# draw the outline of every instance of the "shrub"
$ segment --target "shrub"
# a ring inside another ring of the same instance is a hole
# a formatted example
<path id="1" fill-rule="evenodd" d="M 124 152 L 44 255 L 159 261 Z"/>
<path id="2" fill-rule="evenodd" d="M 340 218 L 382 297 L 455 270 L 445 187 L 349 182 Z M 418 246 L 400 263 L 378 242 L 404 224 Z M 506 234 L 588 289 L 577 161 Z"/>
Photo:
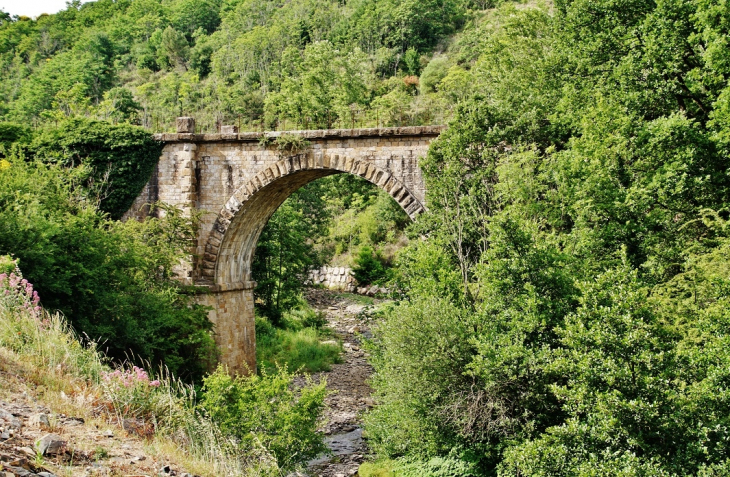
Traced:
<path id="1" fill-rule="evenodd" d="M 357 255 L 354 260 L 355 264 L 353 268 L 353 274 L 357 281 L 362 284 L 371 284 L 386 277 L 386 271 L 382 262 L 370 246 L 365 245 L 361 247 Z"/>
<path id="2" fill-rule="evenodd" d="M 282 134 L 274 140 L 279 151 L 290 154 L 298 154 L 304 151 L 310 146 L 310 142 L 299 135 L 293 134 Z"/>
<path id="3" fill-rule="evenodd" d="M 477 477 L 479 474 L 473 464 L 453 456 L 448 456 L 444 457 L 434 457 L 424 462 L 416 461 L 411 462 L 405 461 L 400 463 L 397 467 L 397 475 L 404 477 Z"/>
<path id="4" fill-rule="evenodd" d="M 222 366 L 204 380 L 204 395 L 200 404 L 201 409 L 219 426 L 223 433 L 235 437 L 244 450 L 261 444 L 272 452 L 281 468 L 290 469 L 326 451 L 322 433 L 317 431 L 324 405 L 326 381 L 322 380 L 316 385 L 309 382 L 303 389 L 294 390 L 292 383 L 293 375 L 284 368 L 279 368 L 275 374 L 264 373 L 258 376 L 232 378 Z"/>
<path id="5" fill-rule="evenodd" d="M 9 155 L 12 144 L 16 142 L 24 142 L 30 140 L 31 136 L 29 128 L 18 124 L 3 122 L 5 123 L 0 123 L 0 157 L 4 157 Z"/>
<path id="6" fill-rule="evenodd" d="M 16 270 L 17 264 L 15 260 L 11 257 L 7 255 L 0 255 L 0 273 L 8 275 Z"/>

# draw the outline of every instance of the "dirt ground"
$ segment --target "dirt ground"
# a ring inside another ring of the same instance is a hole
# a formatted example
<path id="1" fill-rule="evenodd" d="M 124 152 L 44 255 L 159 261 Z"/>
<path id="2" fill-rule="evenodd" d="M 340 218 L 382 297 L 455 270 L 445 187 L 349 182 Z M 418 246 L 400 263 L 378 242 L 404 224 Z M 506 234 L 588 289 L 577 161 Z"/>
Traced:
<path id="1" fill-rule="evenodd" d="M 40 477 L 113 476 L 168 476 L 193 477 L 177 464 L 151 451 L 146 441 L 138 436 L 101 419 L 89 418 L 89 412 L 74 412 L 76 405 L 70 402 L 64 402 L 64 395 L 51 409 L 37 397 L 44 389 L 27 380 L 23 373 L 16 373 L 12 366 L 4 366 L 0 355 L 0 476 Z M 45 438 L 55 442 L 53 451 L 43 455 L 38 451 L 38 441 Z"/>

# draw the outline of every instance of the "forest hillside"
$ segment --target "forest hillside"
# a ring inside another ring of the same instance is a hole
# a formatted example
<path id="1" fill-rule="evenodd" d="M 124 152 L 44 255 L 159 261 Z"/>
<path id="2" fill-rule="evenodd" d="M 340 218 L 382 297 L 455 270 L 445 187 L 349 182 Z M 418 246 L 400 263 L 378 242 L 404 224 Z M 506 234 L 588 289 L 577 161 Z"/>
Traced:
<path id="1" fill-rule="evenodd" d="M 149 132 L 170 129 L 175 115 L 194 114 L 205 132 L 224 122 L 253 130 L 448 123 L 421 165 L 427 184 L 426 212 L 410 225 L 393 212 L 387 229 L 368 236 L 374 219 L 338 238 L 332 224 L 348 213 L 374 216 L 380 195 L 358 181 L 336 177 L 299 190 L 272 219 L 256 261 L 269 289 L 257 292 L 263 328 L 316 321 L 300 310 L 294 272 L 348 249 L 363 264 L 391 266 L 379 279 L 388 281 L 394 302 L 373 316 L 373 335 L 368 344 L 376 406 L 365 416 L 365 435 L 374 454 L 360 475 L 447 476 L 730 475 L 730 47 L 730 4 L 722 0 L 557 0 L 553 2 L 476 2 L 453 0 L 294 0 L 287 2 L 188 0 L 100 0 L 36 19 L 3 17 L 0 32 L 2 166 L 0 170 L 0 253 L 14 253 L 51 308 L 64 310 L 74 326 L 105 337 L 124 336 L 111 356 L 131 348 L 156 362 L 166 362 L 200 380 L 215 357 L 205 316 L 170 280 L 171 269 L 196 218 L 169 213 L 168 219 L 123 225 L 113 220 L 146 177 L 155 153 Z M 207 402 L 230 432 L 240 431 L 227 408 L 211 397 Z M 129 179 L 108 191 L 98 164 Z M 400 244 L 387 260 L 372 250 L 387 242 Z M 272 257 L 285 273 L 267 275 Z M 394 211 L 386 199 L 377 211 Z"/>

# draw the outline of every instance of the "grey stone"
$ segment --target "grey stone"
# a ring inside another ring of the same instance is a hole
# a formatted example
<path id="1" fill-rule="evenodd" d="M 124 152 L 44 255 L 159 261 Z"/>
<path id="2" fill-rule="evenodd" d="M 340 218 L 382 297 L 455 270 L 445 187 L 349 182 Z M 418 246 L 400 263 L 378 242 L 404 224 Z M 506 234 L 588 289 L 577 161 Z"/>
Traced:
<path id="1" fill-rule="evenodd" d="M 17 477 L 30 477 L 36 475 L 29 471 L 25 469 L 18 467 L 8 466 L 5 468 L 9 470 Z"/>
<path id="2" fill-rule="evenodd" d="M 64 451 L 66 446 L 66 441 L 64 441 L 62 437 L 56 434 L 47 434 L 40 439 L 36 443 L 36 448 L 41 455 L 53 455 L 58 454 Z"/>
<path id="3" fill-rule="evenodd" d="M 28 420 L 28 425 L 34 427 L 50 427 L 50 421 L 48 416 L 44 413 L 38 413 L 31 416 Z"/>
<path id="4" fill-rule="evenodd" d="M 176 119 L 177 133 L 195 133 L 195 119 L 191 117 L 180 117 Z"/>
<path id="5" fill-rule="evenodd" d="M 0 419 L 6 422 L 9 427 L 14 429 L 18 429 L 22 428 L 22 421 L 9 412 L 3 409 L 0 409 Z"/>

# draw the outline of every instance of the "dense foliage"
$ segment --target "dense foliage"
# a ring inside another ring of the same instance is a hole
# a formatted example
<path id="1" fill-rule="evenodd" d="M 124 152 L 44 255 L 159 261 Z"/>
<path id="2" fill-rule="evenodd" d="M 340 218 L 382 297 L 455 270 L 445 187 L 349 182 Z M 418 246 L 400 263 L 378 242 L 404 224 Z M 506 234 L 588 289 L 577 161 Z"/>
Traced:
<path id="1" fill-rule="evenodd" d="M 727 106 L 727 9 L 718 2 L 622 2 L 574 0 L 548 5 L 503 6 L 485 15 L 472 33 L 465 32 L 453 47 L 470 85 L 450 127 L 432 146 L 425 164 L 429 211 L 412 229 L 429 240 L 414 243 L 402 255 L 394 283 L 404 300 L 386 312 L 374 345 L 375 385 L 380 405 L 367 417 L 371 445 L 399 474 L 448 475 L 458 467 L 466 475 L 715 475 L 728 473 L 728 358 L 728 208 L 730 193 Z"/>
<path id="2" fill-rule="evenodd" d="M 13 158 L 7 168 L 0 170 L 0 252 L 14 255 L 20 262 L 25 274 L 43 297 L 43 305 L 50 310 L 60 310 L 81 335 L 96 342 L 109 356 L 118 360 L 148 361 L 153 364 L 164 363 L 174 374 L 188 379 L 201 377 L 215 359 L 216 354 L 206 310 L 193 304 L 192 297 L 181 294 L 173 279 L 173 268 L 188 251 L 194 224 L 178 211 L 169 208 L 165 219 L 150 219 L 144 222 L 131 221 L 124 223 L 111 220 L 97 208 L 98 199 L 89 188 L 82 187 L 91 172 L 84 165 L 71 169 Z"/>
<path id="3" fill-rule="evenodd" d="M 200 405 L 203 410 L 221 429 L 223 433 L 237 439 L 242 450 L 263 446 L 272 453 L 281 469 L 290 469 L 317 456 L 326 450 L 321 433 L 316 431 L 324 405 L 326 381 L 322 381 L 316 385 L 310 382 L 302 390 L 292 390 L 292 375 L 284 369 L 277 370 L 274 374 L 257 376 L 232 378 L 224 369 L 220 368 L 204 379 L 204 393 Z"/>
<path id="4" fill-rule="evenodd" d="M 30 144 L 23 148 L 25 155 L 45 162 L 58 164 L 68 167 L 84 165 L 89 173 L 85 183 L 95 183 L 99 189 L 101 210 L 110 214 L 113 219 L 118 219 L 129 210 L 133 202 L 149 179 L 161 153 L 162 145 L 141 128 L 125 124 L 113 125 L 105 121 L 97 121 L 80 118 L 74 118 L 60 122 L 58 127 L 49 128 L 36 135 Z"/>
<path id="5" fill-rule="evenodd" d="M 100 0 L 88 3 L 72 2 L 60 13 L 36 18 L 6 16 L 0 23 L 0 94 L 5 100 L 0 106 L 0 118 L 37 125 L 71 116 L 89 116 L 114 122 L 131 121 L 156 130 L 171 128 L 177 115 L 195 115 L 201 128 L 211 131 L 223 122 L 248 127 L 311 128 L 368 124 L 390 125 L 438 121 L 446 110 L 431 107 L 442 102 L 447 89 L 439 87 L 433 99 L 414 98 L 418 77 L 427 61 L 423 56 L 469 20 L 471 8 L 482 8 L 490 3 L 461 0 L 353 0 L 345 2 L 329 0 L 297 0 L 290 2 L 247 0 Z"/>

